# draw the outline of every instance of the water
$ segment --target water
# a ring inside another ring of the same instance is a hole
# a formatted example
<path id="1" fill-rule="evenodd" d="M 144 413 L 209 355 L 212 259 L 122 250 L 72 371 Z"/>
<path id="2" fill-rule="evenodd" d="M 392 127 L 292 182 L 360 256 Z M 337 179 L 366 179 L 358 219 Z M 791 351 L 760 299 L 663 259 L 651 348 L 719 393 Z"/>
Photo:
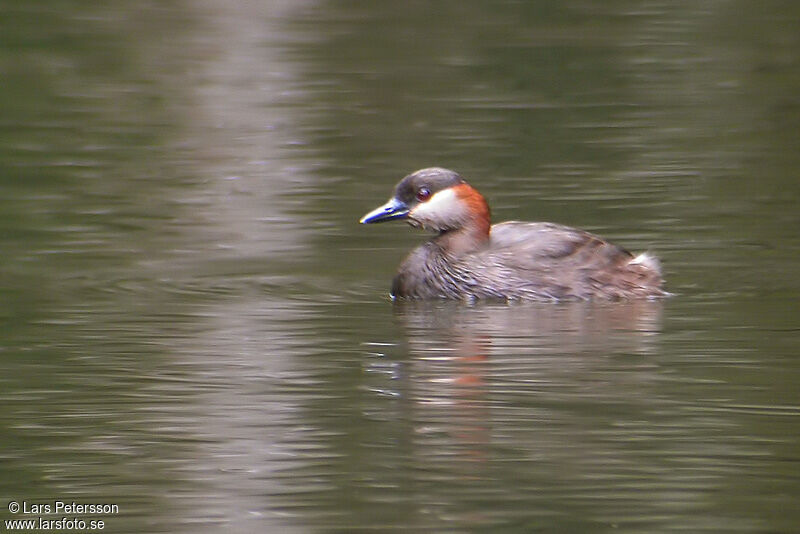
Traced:
<path id="1" fill-rule="evenodd" d="M 119 514 L 77 517 L 105 520 L 108 532 L 288 532 L 379 531 L 530 532 L 796 532 L 800 526 L 800 402 L 797 352 L 800 252 L 797 172 L 800 167 L 800 10 L 794 3 L 586 2 L 460 2 L 362 5 L 344 2 L 89 2 L 74 0 L 0 4 L 0 458 L 3 519 L 37 518 L 37 513 L 8 514 L 8 503 L 117 503 Z M 396 179 L 430 164 L 455 168 L 487 195 L 496 219 L 551 220 L 596 231 L 635 251 L 648 250 L 661 257 L 672 298 L 662 302 L 532 304 L 391 303 L 386 296 L 393 271 L 405 252 L 425 237 L 401 225 L 358 226 L 357 218 L 386 199 Z"/>

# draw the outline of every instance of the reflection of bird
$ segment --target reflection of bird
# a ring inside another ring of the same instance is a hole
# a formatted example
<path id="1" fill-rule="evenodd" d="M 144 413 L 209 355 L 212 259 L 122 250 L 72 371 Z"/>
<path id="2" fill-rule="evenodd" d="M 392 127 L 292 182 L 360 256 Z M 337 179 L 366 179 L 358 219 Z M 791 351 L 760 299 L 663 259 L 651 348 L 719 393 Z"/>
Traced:
<path id="1" fill-rule="evenodd" d="M 400 266 L 392 284 L 391 296 L 402 298 L 494 298 L 543 300 L 604 298 L 609 299 L 665 296 L 658 259 L 646 254 L 634 255 L 623 249 L 585 231 L 551 223 L 533 223 L 513 221 L 491 225 L 489 208 L 483 196 L 454 172 L 443 168 L 430 168 L 417 171 L 403 178 L 396 186 L 393 197 L 384 205 L 366 214 L 359 222 L 372 223 L 405 218 L 411 225 L 436 231 L 438 235 L 410 253 Z"/>

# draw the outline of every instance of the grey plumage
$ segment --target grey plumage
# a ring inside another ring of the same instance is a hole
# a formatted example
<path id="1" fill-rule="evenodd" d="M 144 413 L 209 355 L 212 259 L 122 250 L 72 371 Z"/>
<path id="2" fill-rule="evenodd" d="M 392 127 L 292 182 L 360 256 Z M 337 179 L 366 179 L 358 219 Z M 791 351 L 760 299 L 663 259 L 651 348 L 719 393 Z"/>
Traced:
<path id="1" fill-rule="evenodd" d="M 401 265 L 392 285 L 392 296 L 406 298 L 498 298 L 543 300 L 605 298 L 610 299 L 666 296 L 660 270 L 653 258 L 643 256 L 647 261 L 638 261 L 631 253 L 588 232 L 551 223 L 531 223 L 514 221 L 492 225 L 488 244 L 460 257 L 449 255 L 434 239 L 414 250 Z"/>

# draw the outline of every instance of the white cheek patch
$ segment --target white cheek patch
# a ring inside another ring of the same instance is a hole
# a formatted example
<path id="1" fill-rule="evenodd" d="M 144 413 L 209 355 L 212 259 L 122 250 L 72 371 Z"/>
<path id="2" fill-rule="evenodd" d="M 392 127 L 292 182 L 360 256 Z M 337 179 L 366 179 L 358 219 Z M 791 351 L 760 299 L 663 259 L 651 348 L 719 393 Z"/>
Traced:
<path id="1" fill-rule="evenodd" d="M 436 193 L 426 202 L 418 204 L 409 214 L 409 218 L 417 221 L 425 227 L 438 230 L 460 227 L 468 217 L 467 208 L 463 202 L 458 197 L 452 188 L 448 188 Z"/>

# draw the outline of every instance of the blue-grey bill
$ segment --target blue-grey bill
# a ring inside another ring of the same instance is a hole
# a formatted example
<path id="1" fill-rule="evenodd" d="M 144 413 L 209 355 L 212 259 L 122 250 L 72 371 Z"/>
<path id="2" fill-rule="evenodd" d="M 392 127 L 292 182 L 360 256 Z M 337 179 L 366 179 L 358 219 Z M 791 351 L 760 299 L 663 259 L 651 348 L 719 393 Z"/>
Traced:
<path id="1" fill-rule="evenodd" d="M 405 218 L 409 212 L 408 206 L 403 202 L 395 198 L 392 198 L 385 204 L 369 212 L 360 219 L 360 223 L 365 224 L 389 221 L 390 220 Z"/>

